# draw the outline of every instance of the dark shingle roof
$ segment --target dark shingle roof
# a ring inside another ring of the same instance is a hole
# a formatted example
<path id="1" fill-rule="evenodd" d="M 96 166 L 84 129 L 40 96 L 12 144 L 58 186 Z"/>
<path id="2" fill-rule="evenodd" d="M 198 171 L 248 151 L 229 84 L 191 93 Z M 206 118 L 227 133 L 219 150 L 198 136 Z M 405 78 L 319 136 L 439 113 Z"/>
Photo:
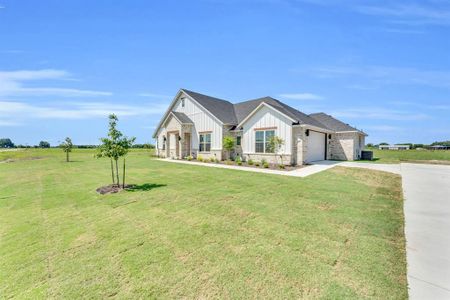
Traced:
<path id="1" fill-rule="evenodd" d="M 359 131 L 359 130 L 335 118 L 322 112 L 321 113 L 317 113 L 311 114 L 309 116 L 314 119 L 321 123 L 328 128 L 334 131 Z"/>
<path id="2" fill-rule="evenodd" d="M 314 119 L 307 115 L 273 98 L 269 97 L 264 97 L 256 99 L 235 104 L 234 106 L 237 119 L 239 123 L 247 117 L 249 113 L 250 113 L 263 102 L 273 107 L 284 114 L 293 119 L 300 124 L 307 124 L 315 126 L 326 129 L 323 125 Z"/>
<path id="3" fill-rule="evenodd" d="M 172 111 L 172 115 L 173 113 L 177 119 L 183 124 L 193 124 L 192 120 L 185 114 L 181 112 Z"/>
<path id="4" fill-rule="evenodd" d="M 212 97 L 191 91 L 184 89 L 181 90 L 193 98 L 222 122 L 225 124 L 237 124 L 236 117 L 234 111 L 233 104 L 228 101 L 221 99 Z"/>
<path id="5" fill-rule="evenodd" d="M 209 96 L 188 90 L 182 89 L 183 93 L 184 92 L 194 99 L 221 121 L 225 124 L 237 125 L 241 122 L 263 102 L 271 106 L 282 113 L 296 121 L 294 123 L 310 125 L 325 129 L 336 131 L 351 131 L 358 130 L 330 116 L 323 113 L 319 113 L 308 115 L 301 112 L 271 97 L 265 97 L 238 103 L 234 104 L 225 100 Z M 179 118 L 189 118 L 185 114 Z"/>

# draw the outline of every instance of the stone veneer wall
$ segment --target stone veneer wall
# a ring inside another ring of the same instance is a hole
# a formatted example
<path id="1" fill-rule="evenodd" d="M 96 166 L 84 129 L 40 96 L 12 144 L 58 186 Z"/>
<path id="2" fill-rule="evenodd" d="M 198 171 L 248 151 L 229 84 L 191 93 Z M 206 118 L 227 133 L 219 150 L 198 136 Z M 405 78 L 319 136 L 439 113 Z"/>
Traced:
<path id="1" fill-rule="evenodd" d="M 342 160 L 354 160 L 358 158 L 355 154 L 355 146 L 359 141 L 359 134 L 351 132 L 349 133 L 340 133 L 332 134 L 332 137 L 329 143 L 329 159 Z"/>
<path id="2" fill-rule="evenodd" d="M 292 163 L 296 165 L 303 165 L 305 157 L 306 157 L 307 145 L 305 142 L 305 131 L 303 128 L 295 126 L 292 131 L 293 133 L 292 144 L 293 142 L 293 147 L 292 151 L 293 155 Z"/>

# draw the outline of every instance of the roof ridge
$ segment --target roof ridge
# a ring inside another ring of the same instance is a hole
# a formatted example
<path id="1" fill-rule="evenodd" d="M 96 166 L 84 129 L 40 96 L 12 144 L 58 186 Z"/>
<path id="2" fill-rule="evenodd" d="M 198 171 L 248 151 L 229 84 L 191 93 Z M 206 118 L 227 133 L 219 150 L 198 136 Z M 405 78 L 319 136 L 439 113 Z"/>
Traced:
<path id="1" fill-rule="evenodd" d="M 202 96 L 210 98 L 221 101 L 227 102 L 231 104 L 234 104 L 228 100 L 204 94 L 190 90 L 183 88 L 181 88 L 181 90 L 189 94 L 190 93 L 196 94 Z"/>

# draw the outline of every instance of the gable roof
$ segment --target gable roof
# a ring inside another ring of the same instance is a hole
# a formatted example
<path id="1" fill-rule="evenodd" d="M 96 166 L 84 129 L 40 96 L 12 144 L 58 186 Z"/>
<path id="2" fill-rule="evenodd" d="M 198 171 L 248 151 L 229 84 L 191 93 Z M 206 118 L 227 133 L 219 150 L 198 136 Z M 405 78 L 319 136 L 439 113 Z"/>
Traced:
<path id="1" fill-rule="evenodd" d="M 274 108 L 287 116 L 292 119 L 299 124 L 306 124 L 315 126 L 321 128 L 328 129 L 324 125 L 307 115 L 271 97 L 265 97 L 238 103 L 234 104 L 236 116 L 239 124 L 252 112 L 263 102 Z"/>
<path id="2" fill-rule="evenodd" d="M 182 124 L 193 124 L 192 120 L 185 114 L 181 112 L 172 111 L 171 114 L 173 114 L 176 119 Z"/>
<path id="3" fill-rule="evenodd" d="M 264 97 L 233 104 L 229 101 L 213 97 L 185 89 L 180 89 L 164 117 L 158 125 L 153 135 L 155 137 L 164 120 L 171 114 L 183 124 L 193 124 L 192 120 L 186 115 L 180 112 L 170 111 L 181 92 L 193 99 L 219 121 L 226 125 L 239 125 L 262 105 L 266 105 L 276 110 L 293 121 L 293 125 L 309 125 L 329 131 L 357 131 L 365 134 L 365 133 L 338 120 L 324 113 L 317 113 L 308 115 L 278 100 L 271 97 Z"/>
<path id="4" fill-rule="evenodd" d="M 328 128 L 334 131 L 339 132 L 352 131 L 356 131 L 363 132 L 356 128 L 349 125 L 335 118 L 330 115 L 329 115 L 322 112 L 318 113 L 310 114 L 309 116 L 314 119 L 321 123 Z"/>
<path id="5" fill-rule="evenodd" d="M 236 116 L 234 112 L 233 104 L 231 102 L 221 99 L 212 97 L 185 89 L 180 89 L 184 92 L 197 101 L 201 105 L 211 113 L 222 122 L 225 124 L 229 124 L 234 125 L 237 123 Z"/>

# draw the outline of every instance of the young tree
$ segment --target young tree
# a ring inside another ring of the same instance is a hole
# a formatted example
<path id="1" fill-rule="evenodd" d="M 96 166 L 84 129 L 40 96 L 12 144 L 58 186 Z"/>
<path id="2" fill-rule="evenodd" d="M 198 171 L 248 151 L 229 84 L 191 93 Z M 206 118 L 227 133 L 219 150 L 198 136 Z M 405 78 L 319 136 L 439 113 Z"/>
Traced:
<path id="1" fill-rule="evenodd" d="M 228 153 L 228 158 L 231 158 L 231 152 L 234 148 L 235 144 L 235 139 L 231 136 L 225 136 L 223 139 L 223 147 Z"/>
<path id="2" fill-rule="evenodd" d="M 117 184 L 117 186 L 120 186 L 119 173 L 119 158 L 124 156 L 128 153 L 129 149 L 135 141 L 135 137 L 129 138 L 125 136 L 116 128 L 118 120 L 117 116 L 112 113 L 109 117 L 109 129 L 107 138 L 101 138 L 102 143 L 98 149 L 96 156 L 97 158 L 102 157 L 109 157 L 111 164 L 111 171 L 113 184 Z M 125 157 L 123 163 L 123 178 L 122 187 L 125 188 Z M 113 165 L 113 161 L 115 165 L 115 171 Z"/>
<path id="3" fill-rule="evenodd" d="M 50 143 L 46 141 L 40 141 L 39 143 L 39 147 L 42 148 L 50 148 Z"/>
<path id="4" fill-rule="evenodd" d="M 64 142 L 60 144 L 60 149 L 61 147 L 66 154 L 66 162 L 69 162 L 69 154 L 72 150 L 73 146 L 71 139 L 68 137 L 66 137 Z"/>
<path id="5" fill-rule="evenodd" d="M 274 153 L 277 155 L 280 153 L 281 148 L 284 143 L 284 140 L 280 137 L 276 136 L 272 136 L 269 140 L 268 147 L 269 145 L 269 151 Z M 281 162 L 282 163 L 283 163 L 283 159 L 282 154 L 280 154 Z M 278 159 L 276 155 L 276 157 L 277 161 Z"/>

